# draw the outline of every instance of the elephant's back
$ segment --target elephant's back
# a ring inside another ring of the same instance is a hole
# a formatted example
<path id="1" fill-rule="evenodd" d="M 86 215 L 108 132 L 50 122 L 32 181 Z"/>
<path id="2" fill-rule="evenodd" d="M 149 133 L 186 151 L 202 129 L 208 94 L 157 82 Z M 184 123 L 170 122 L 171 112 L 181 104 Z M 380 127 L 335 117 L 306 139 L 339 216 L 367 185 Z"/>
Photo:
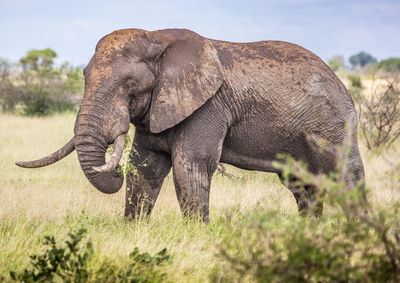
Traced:
<path id="1" fill-rule="evenodd" d="M 283 66 L 292 66 L 297 64 L 301 65 L 305 63 L 308 65 L 313 65 L 324 64 L 322 60 L 316 55 L 310 51 L 296 44 L 283 41 L 271 40 L 244 43 L 230 42 L 214 40 L 210 40 L 213 45 L 216 49 L 222 65 L 226 68 L 233 68 L 235 64 L 239 65 L 243 63 L 253 64 L 258 62 L 265 66 L 267 65 L 272 68 L 273 68 L 274 63 L 276 68 Z"/>
<path id="2" fill-rule="evenodd" d="M 281 135 L 294 137 L 306 134 L 315 133 L 323 135 L 332 142 L 341 139 L 346 123 L 353 123 L 355 119 L 355 111 L 353 102 L 344 85 L 331 69 L 315 54 L 295 44 L 279 41 L 262 41 L 251 43 L 239 43 L 217 42 L 215 46 L 222 65 L 225 69 L 226 83 L 226 88 L 231 90 L 232 97 L 232 104 L 236 113 L 244 113 L 245 119 L 250 115 L 248 110 L 256 116 L 261 115 L 265 117 L 254 118 L 269 122 L 269 128 L 279 129 Z M 239 104 L 243 104 L 243 109 L 248 109 L 242 112 L 237 110 Z M 239 121 L 244 117 L 238 117 Z"/>

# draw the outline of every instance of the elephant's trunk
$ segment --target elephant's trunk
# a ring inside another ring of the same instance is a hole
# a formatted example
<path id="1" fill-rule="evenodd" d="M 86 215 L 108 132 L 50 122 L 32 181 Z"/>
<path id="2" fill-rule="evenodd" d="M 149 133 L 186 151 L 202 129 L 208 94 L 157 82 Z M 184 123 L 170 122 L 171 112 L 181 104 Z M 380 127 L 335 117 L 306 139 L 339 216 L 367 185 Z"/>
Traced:
<path id="1" fill-rule="evenodd" d="M 124 177 L 117 172 L 116 167 L 121 157 L 118 151 L 116 155 L 110 162 L 106 164 L 105 156 L 108 145 L 101 130 L 102 119 L 93 116 L 93 111 L 86 111 L 82 105 L 75 126 L 75 147 L 77 151 L 79 161 L 82 169 L 89 182 L 101 192 L 109 194 L 119 191 L 123 183 Z M 112 162 L 105 170 L 98 170 L 111 162 Z M 120 147 L 120 138 L 115 139 L 118 140 L 117 146 Z"/>

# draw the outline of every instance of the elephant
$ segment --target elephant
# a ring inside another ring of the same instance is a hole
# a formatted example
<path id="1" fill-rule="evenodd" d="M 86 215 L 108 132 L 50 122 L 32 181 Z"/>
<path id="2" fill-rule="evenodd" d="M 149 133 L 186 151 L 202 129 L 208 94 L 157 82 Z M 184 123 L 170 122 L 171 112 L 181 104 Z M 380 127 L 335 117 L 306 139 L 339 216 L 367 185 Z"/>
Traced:
<path id="1" fill-rule="evenodd" d="M 52 164 L 76 150 L 81 167 L 89 182 L 102 193 L 111 194 L 120 190 L 125 178 L 118 169 L 124 146 L 124 138 L 131 122 L 136 129 L 129 158 L 136 170 L 127 173 L 125 216 L 130 219 L 150 215 L 164 180 L 172 168 L 175 190 L 183 216 L 196 216 L 207 222 L 209 218 L 209 200 L 211 179 L 220 162 L 244 169 L 276 173 L 283 180 L 283 172 L 274 164 L 285 162 L 279 155 L 284 154 L 306 163 L 311 174 L 328 174 L 335 171 L 341 160 L 336 149 L 344 144 L 348 135 L 347 167 L 344 173 L 346 181 L 353 184 L 364 184 L 364 171 L 357 140 L 357 118 L 353 101 L 344 85 L 330 68 L 315 54 L 295 44 L 271 40 L 245 43 L 240 43 L 209 39 L 187 29 L 169 29 L 150 31 L 139 29 L 124 29 L 115 31 L 101 38 L 95 47 L 95 53 L 83 71 L 85 84 L 84 93 L 76 119 L 73 137 L 61 148 L 49 156 L 33 161 L 15 163 L 21 167 L 34 168 Z M 298 185 L 301 177 L 293 175 L 285 184 L 293 194 L 301 214 L 321 215 L 323 207 L 321 201 L 316 198 L 319 188 L 311 184 Z M 112 154 L 107 163 L 105 156 L 109 145 L 114 145 Z M 320 140 L 326 146 L 321 149 Z"/>

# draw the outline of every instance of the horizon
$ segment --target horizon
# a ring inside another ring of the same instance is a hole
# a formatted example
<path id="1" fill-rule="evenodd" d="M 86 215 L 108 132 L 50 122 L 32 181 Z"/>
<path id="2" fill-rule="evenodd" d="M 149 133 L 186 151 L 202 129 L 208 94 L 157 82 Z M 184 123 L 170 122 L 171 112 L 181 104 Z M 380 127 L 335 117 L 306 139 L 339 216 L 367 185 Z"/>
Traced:
<path id="1" fill-rule="evenodd" d="M 50 48 L 56 51 L 58 55 L 57 63 L 68 61 L 74 65 L 85 65 L 94 53 L 95 45 L 100 38 L 115 30 L 123 28 L 139 28 L 150 30 L 169 28 L 186 28 L 209 38 L 231 41 L 246 42 L 265 40 L 282 40 L 298 44 L 313 52 L 326 61 L 335 55 L 343 55 L 346 60 L 352 55 L 361 51 L 369 53 L 379 60 L 400 56 L 400 3 L 393 0 L 385 0 L 378 3 L 371 0 L 334 1 L 330 0 L 290 0 L 250 1 L 246 6 L 236 1 L 225 1 L 211 2 L 174 0 L 166 3 L 159 0 L 146 2 L 119 0 L 111 2 L 102 0 L 93 5 L 88 2 L 73 0 L 66 3 L 59 0 L 41 0 L 36 2 L 27 0 L 0 0 L 0 35 L 4 40 L 0 47 L 0 57 L 17 62 L 28 50 Z"/>

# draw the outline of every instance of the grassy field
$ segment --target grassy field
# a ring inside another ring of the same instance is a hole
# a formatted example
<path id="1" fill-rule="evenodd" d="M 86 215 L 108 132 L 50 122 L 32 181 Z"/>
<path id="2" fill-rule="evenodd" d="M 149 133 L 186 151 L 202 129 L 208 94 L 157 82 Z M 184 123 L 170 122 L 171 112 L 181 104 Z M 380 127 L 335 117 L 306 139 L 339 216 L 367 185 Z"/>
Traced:
<path id="1" fill-rule="evenodd" d="M 150 220 L 127 222 L 123 220 L 124 198 L 124 189 L 113 195 L 105 195 L 94 189 L 85 178 L 79 166 L 75 152 L 60 162 L 49 167 L 32 170 L 20 168 L 14 165 L 14 161 L 35 159 L 51 152 L 61 146 L 72 136 L 75 117 L 72 113 L 44 118 L 27 118 L 0 114 L 0 274 L 7 275 L 10 270 L 21 270 L 29 264 L 28 255 L 38 253 L 42 248 L 42 239 L 44 235 L 52 235 L 61 240 L 65 239 L 70 231 L 83 227 L 88 230 L 87 238 L 91 240 L 94 246 L 96 258 L 92 265 L 100 264 L 105 257 L 119 261 L 137 247 L 142 251 L 156 252 L 166 247 L 173 258 L 165 268 L 168 280 L 174 282 L 206 282 L 220 261 L 219 250 L 220 242 L 228 237 L 233 231 L 246 226 L 254 214 L 263 211 L 275 211 L 283 225 L 290 225 L 290 221 L 298 218 L 295 201 L 290 192 L 280 183 L 275 175 L 257 172 L 242 171 L 228 166 L 228 171 L 238 177 L 232 178 L 216 175 L 212 183 L 210 221 L 208 225 L 181 218 L 171 176 L 167 177 Z M 393 149 L 378 153 L 369 153 L 361 146 L 367 181 L 370 192 L 369 197 L 375 209 L 383 209 L 394 205 L 400 201 L 400 185 L 398 176 L 399 158 L 397 152 Z M 322 222 L 342 212 L 335 207 L 326 206 Z"/>

